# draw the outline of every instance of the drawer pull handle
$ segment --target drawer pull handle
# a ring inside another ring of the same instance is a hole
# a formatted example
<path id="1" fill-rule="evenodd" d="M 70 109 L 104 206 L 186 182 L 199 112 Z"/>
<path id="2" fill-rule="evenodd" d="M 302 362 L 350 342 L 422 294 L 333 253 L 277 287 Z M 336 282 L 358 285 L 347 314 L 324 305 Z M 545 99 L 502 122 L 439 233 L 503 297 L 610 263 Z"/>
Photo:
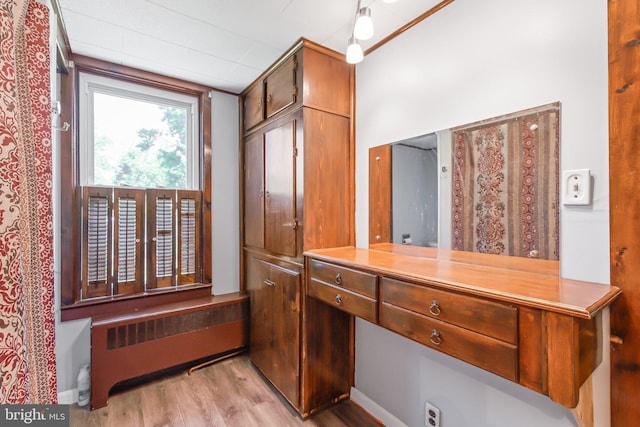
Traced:
<path id="1" fill-rule="evenodd" d="M 430 338 L 431 343 L 437 346 L 438 346 L 442 343 L 442 339 L 439 332 L 435 329 L 434 329 L 431 334 L 429 340 Z"/>
<path id="2" fill-rule="evenodd" d="M 431 304 L 429 308 L 429 312 L 434 316 L 438 316 L 441 314 L 441 310 L 438 301 L 434 299 Z"/>
<path id="3" fill-rule="evenodd" d="M 342 302 L 342 298 L 340 294 L 337 294 L 335 298 L 335 301 L 337 305 L 341 305 L 343 301 Z"/>
<path id="4" fill-rule="evenodd" d="M 265 285 L 273 287 L 275 286 L 275 282 L 271 280 L 267 279 L 265 279 L 264 282 Z"/>
<path id="5" fill-rule="evenodd" d="M 340 274 L 336 274 L 335 281 L 335 282 L 337 285 L 341 285 L 342 283 L 342 278 Z"/>

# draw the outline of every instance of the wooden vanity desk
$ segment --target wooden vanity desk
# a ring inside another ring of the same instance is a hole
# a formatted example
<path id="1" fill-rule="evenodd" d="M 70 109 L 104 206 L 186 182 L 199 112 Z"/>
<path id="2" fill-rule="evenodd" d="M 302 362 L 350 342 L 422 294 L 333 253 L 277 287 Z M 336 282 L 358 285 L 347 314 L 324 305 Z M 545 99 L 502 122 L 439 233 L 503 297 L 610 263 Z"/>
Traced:
<path id="1" fill-rule="evenodd" d="M 496 374 L 548 396 L 554 401 L 573 409 L 579 402 L 581 386 L 602 360 L 602 311 L 621 293 L 617 287 L 559 278 L 557 261 L 536 260 L 389 244 L 380 244 L 368 249 L 349 247 L 305 251 L 306 294 L 338 309 L 376 324 L 432 348 Z"/>

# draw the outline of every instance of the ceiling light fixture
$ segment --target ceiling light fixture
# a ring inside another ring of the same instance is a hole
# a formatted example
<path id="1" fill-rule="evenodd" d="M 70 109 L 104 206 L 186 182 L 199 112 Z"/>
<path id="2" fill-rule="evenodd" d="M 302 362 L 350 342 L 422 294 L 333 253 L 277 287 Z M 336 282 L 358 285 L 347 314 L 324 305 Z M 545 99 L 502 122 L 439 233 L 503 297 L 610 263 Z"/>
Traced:
<path id="1" fill-rule="evenodd" d="M 371 17 L 371 11 L 369 7 L 361 7 L 361 0 L 358 0 L 352 28 L 351 36 L 349 39 L 346 54 L 346 61 L 351 64 L 355 64 L 361 62 L 364 57 L 363 50 L 358 41 L 358 39 L 363 40 L 370 39 L 373 35 L 373 23 Z"/>
<path id="2" fill-rule="evenodd" d="M 384 3 L 394 3 L 398 1 L 399 0 L 383 0 Z"/>
<path id="3" fill-rule="evenodd" d="M 346 61 L 351 64 L 355 64 L 361 62 L 364 56 L 362 48 L 355 37 L 351 37 L 349 40 L 348 47 L 346 53 Z"/>
<path id="4" fill-rule="evenodd" d="M 363 7 L 358 10 L 354 27 L 353 34 L 357 39 L 362 40 L 367 40 L 373 37 L 374 31 L 373 22 L 371 16 L 371 9 L 368 7 Z"/>

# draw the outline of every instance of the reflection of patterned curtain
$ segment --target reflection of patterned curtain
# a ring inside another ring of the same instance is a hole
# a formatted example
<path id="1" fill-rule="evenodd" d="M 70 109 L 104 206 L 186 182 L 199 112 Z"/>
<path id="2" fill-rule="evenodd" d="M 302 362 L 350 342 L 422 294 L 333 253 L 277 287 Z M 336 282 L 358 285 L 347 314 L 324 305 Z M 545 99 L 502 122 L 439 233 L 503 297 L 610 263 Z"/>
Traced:
<path id="1" fill-rule="evenodd" d="M 54 341 L 53 292 L 52 212 L 51 202 L 52 184 L 50 70 L 49 41 L 49 12 L 47 7 L 32 0 L 0 0 L 0 372 L 0 403 L 23 404 L 56 403 L 57 399 Z"/>
<path id="2" fill-rule="evenodd" d="M 452 249 L 557 260 L 559 255 L 559 110 L 555 106 L 534 112 L 530 111 L 499 120 L 453 130 L 453 192 Z"/>

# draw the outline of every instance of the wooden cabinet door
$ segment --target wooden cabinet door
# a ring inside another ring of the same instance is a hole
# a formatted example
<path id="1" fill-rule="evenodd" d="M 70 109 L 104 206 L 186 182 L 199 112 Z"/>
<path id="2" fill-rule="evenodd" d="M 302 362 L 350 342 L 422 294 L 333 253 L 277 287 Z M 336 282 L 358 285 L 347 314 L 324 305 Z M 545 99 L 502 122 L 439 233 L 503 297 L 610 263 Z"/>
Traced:
<path id="1" fill-rule="evenodd" d="M 305 107 L 303 115 L 303 136 L 299 136 L 298 148 L 304 155 L 303 163 L 304 173 L 303 222 L 301 230 L 303 229 L 302 250 L 354 245 L 353 203 L 352 162 L 353 157 L 349 143 L 350 125 L 348 118 Z M 304 149 L 299 148 L 304 144 Z"/>
<path id="2" fill-rule="evenodd" d="M 264 137 L 262 133 L 257 133 L 250 137 L 245 141 L 244 164 L 244 237 L 245 245 L 260 248 L 264 248 L 264 141 Z"/>
<path id="3" fill-rule="evenodd" d="M 265 284 L 269 271 L 268 264 L 251 256 L 247 257 L 246 287 L 250 300 L 250 357 L 253 363 L 262 371 L 266 374 L 270 370 L 270 356 L 272 341 L 272 311 L 274 294 L 273 288 Z"/>
<path id="4" fill-rule="evenodd" d="M 244 100 L 244 129 L 247 130 L 259 123 L 264 119 L 264 88 L 262 82 L 260 82 L 247 93 L 246 94 Z"/>
<path id="5" fill-rule="evenodd" d="M 266 285 L 272 287 L 273 297 L 272 323 L 271 364 L 272 370 L 268 376 L 276 386 L 295 406 L 299 406 L 299 373 L 300 359 L 299 346 L 300 328 L 300 306 L 301 272 L 270 265 L 268 280 L 272 281 Z"/>
<path id="6" fill-rule="evenodd" d="M 296 102 L 297 98 L 296 73 L 296 58 L 294 54 L 268 76 L 266 80 L 266 114 L 267 118 L 272 116 L 292 104 Z"/>
<path id="7" fill-rule="evenodd" d="M 276 387 L 297 407 L 299 403 L 300 312 L 301 271 L 283 267 L 260 260 L 251 257 L 249 264 L 247 287 L 251 301 L 250 338 L 251 342 L 250 353 L 251 360 Z"/>
<path id="8" fill-rule="evenodd" d="M 285 123 L 279 127 L 269 131 L 265 135 L 265 248 L 275 253 L 295 257 L 297 253 L 297 237 L 295 165 L 295 153 L 297 120 L 294 119 Z"/>

